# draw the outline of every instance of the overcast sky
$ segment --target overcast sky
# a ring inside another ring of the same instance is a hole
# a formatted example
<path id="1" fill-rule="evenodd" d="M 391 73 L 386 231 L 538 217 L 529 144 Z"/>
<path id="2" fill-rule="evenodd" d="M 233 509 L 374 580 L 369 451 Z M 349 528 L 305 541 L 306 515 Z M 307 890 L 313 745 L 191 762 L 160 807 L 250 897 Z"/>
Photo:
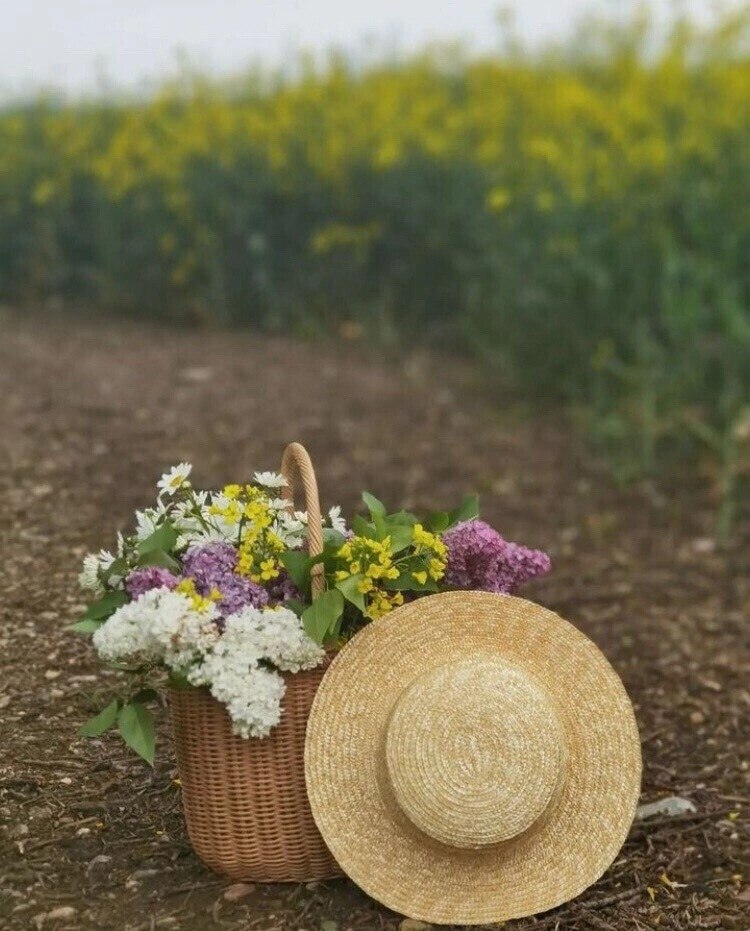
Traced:
<path id="1" fill-rule="evenodd" d="M 0 0 L 0 92 L 13 94 L 44 86 L 54 86 L 76 92 L 93 89 L 102 75 L 118 86 L 133 87 L 175 71 L 178 49 L 197 67 L 217 73 L 233 72 L 254 59 L 276 64 L 289 60 L 299 48 L 322 50 L 335 45 L 360 51 L 369 37 L 375 37 L 380 48 L 408 50 L 432 40 L 462 39 L 477 47 L 490 47 L 497 36 L 495 15 L 502 3 L 495 0 L 241 0 Z M 520 33 L 531 43 L 563 35 L 579 15 L 587 10 L 626 10 L 635 6 L 637 0 L 520 0 L 515 5 Z M 680 5 L 704 16 L 712 0 L 688 0 Z M 675 5 L 674 0 L 657 0 L 653 5 L 663 12 Z"/>

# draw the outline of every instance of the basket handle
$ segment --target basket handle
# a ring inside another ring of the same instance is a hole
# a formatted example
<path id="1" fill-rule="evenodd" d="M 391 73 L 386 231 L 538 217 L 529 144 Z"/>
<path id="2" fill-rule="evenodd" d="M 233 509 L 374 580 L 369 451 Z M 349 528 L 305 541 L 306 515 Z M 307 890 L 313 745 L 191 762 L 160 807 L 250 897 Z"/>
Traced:
<path id="1" fill-rule="evenodd" d="M 323 551 L 323 528 L 318 487 L 314 470 L 308 451 L 299 443 L 293 442 L 286 447 L 282 459 L 281 472 L 287 483 L 291 503 L 289 509 L 293 514 L 294 506 L 296 478 L 301 482 L 304 498 L 304 504 L 308 517 L 308 550 L 311 557 L 319 556 Z M 324 570 L 322 564 L 318 563 L 311 570 L 311 587 L 313 598 L 321 594 L 325 587 Z"/>

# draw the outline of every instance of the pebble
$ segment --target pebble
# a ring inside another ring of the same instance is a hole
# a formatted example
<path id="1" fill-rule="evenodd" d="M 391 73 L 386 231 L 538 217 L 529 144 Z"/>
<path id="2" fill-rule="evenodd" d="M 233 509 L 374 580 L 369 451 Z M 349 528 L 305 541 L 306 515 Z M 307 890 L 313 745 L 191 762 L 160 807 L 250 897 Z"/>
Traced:
<path id="1" fill-rule="evenodd" d="M 71 919 L 77 914 L 77 910 L 71 906 L 60 906 L 47 913 L 36 916 L 34 920 L 38 929 L 46 922 L 65 920 Z"/>
<path id="2" fill-rule="evenodd" d="M 656 815 L 662 815 L 670 817 L 674 817 L 686 813 L 693 813 L 697 811 L 696 806 L 688 799 L 673 796 L 654 802 L 640 805 L 636 811 L 635 820 L 643 820 Z"/>
<path id="3" fill-rule="evenodd" d="M 248 883 L 236 883 L 225 889 L 223 896 L 226 901 L 233 902 L 237 901 L 251 894 L 255 891 L 255 885 Z"/>

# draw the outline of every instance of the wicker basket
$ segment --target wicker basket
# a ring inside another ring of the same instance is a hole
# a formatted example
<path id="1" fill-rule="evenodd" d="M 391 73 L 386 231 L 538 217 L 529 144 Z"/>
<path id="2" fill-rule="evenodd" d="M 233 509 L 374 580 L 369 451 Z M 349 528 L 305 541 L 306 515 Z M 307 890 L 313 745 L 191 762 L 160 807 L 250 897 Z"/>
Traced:
<path id="1" fill-rule="evenodd" d="M 198 856 L 210 868 L 231 878 L 263 882 L 308 881 L 342 875 L 314 823 L 307 798 L 304 773 L 304 749 L 306 724 L 312 702 L 327 664 L 313 670 L 283 675 L 287 686 L 281 720 L 267 739 L 243 739 L 233 735 L 226 709 L 204 689 L 172 690 L 170 700 L 185 817 L 189 838 Z M 309 521 L 309 545 L 312 556 L 322 551 L 322 525 L 316 480 L 308 454 L 300 444 L 291 444 L 286 450 L 281 466 L 293 496 L 296 477 L 301 478 Z M 313 593 L 322 590 L 322 575 L 313 576 Z"/>

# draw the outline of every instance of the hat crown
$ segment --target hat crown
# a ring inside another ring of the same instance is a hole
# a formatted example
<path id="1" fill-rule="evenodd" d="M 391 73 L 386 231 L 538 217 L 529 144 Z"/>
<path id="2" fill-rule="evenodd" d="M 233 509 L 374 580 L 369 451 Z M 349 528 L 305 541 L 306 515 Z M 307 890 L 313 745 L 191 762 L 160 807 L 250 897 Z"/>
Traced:
<path id="1" fill-rule="evenodd" d="M 560 783 L 564 766 L 565 744 L 563 729 L 552 701 L 530 674 L 498 657 L 481 655 L 438 667 L 419 676 L 399 698 L 390 717 L 386 737 L 386 765 L 392 791 L 401 810 L 417 828 L 442 843 L 460 848 L 478 848 L 496 844 L 521 834 L 542 816 Z"/>

